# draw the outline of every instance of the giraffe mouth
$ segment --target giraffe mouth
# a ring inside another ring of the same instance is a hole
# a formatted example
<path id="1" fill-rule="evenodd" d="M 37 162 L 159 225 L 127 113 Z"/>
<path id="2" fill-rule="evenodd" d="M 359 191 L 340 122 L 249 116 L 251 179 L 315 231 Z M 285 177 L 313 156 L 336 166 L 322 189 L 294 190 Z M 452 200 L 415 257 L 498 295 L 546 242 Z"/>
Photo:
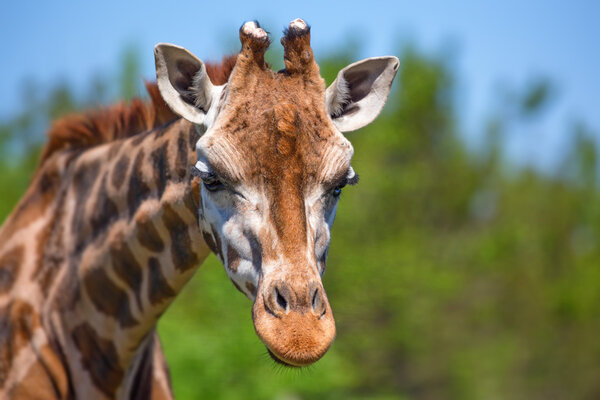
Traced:
<path id="1" fill-rule="evenodd" d="M 282 357 L 278 356 L 276 352 L 272 351 L 267 345 L 266 347 L 269 355 L 273 361 L 287 368 L 292 368 L 297 369 L 305 367 L 312 364 L 322 357 L 319 356 L 310 358 L 308 358 L 305 360 L 297 360 L 285 359 Z"/>
<path id="2" fill-rule="evenodd" d="M 267 351 L 269 355 L 274 362 L 283 366 L 287 368 L 300 368 L 303 366 L 291 364 L 283 360 L 276 356 L 274 352 L 272 352 L 267 346 Z"/>

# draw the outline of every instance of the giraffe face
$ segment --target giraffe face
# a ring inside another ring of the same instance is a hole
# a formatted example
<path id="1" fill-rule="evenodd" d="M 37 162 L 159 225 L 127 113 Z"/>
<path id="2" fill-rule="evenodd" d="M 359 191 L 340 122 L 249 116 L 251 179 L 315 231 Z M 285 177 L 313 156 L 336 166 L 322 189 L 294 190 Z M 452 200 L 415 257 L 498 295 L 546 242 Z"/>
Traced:
<path id="1" fill-rule="evenodd" d="M 350 165 L 353 150 L 351 144 L 326 117 L 323 97 L 315 104 L 297 105 L 287 96 L 272 96 L 272 90 L 260 90 L 264 97 L 254 97 L 252 102 L 241 107 L 234 101 L 224 108 L 224 113 L 197 143 L 198 160 L 196 168 L 203 182 L 202 189 L 201 228 L 207 241 L 224 264 L 228 275 L 238 289 L 254 301 L 253 314 L 256 331 L 276 359 L 290 365 L 304 365 L 314 361 L 323 355 L 335 336 L 335 324 L 321 279 L 325 268 L 331 228 L 342 188 L 356 182 L 356 175 Z M 290 341 L 310 342 L 311 353 L 294 355 Z M 233 125 L 244 126 L 234 133 L 228 128 Z M 276 335 L 284 329 L 288 335 Z M 276 86 L 287 82 L 270 82 Z M 291 91 L 296 97 L 299 91 Z"/>
<path id="2" fill-rule="evenodd" d="M 242 48 L 228 82 L 216 88 L 208 81 L 203 63 L 185 50 L 171 45 L 159 45 L 156 52 L 158 84 L 164 99 L 175 112 L 195 124 L 203 134 L 196 145 L 198 158 L 194 171 L 202 180 L 200 218 L 204 239 L 224 264 L 228 275 L 238 289 L 254 301 L 252 312 L 255 330 L 275 360 L 288 366 L 304 366 L 316 361 L 327 351 L 335 336 L 335 322 L 321 279 L 325 266 L 331 230 L 341 190 L 344 186 L 356 183 L 357 177 L 350 165 L 353 148 L 342 132 L 358 129 L 371 122 L 383 107 L 398 66 L 396 57 L 369 59 L 351 65 L 340 72 L 335 82 L 327 90 L 314 61 L 310 44 L 310 28 L 301 20 L 293 20 L 283 38 L 285 70 L 275 73 L 264 63 L 263 55 L 270 42 L 267 35 L 255 22 L 245 23 L 239 31 Z"/>

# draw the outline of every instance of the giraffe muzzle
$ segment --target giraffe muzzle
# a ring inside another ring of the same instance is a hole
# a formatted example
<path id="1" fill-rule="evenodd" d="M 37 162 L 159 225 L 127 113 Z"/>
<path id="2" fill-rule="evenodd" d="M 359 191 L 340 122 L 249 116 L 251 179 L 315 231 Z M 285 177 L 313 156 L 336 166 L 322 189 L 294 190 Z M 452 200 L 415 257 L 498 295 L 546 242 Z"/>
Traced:
<path id="1" fill-rule="evenodd" d="M 260 286 L 253 308 L 253 319 L 256 332 L 265 345 L 275 361 L 288 366 L 299 367 L 311 364 L 318 360 L 327 352 L 335 337 L 335 324 L 332 312 L 326 294 L 320 281 L 301 282 L 293 285 L 283 280 L 276 280 Z"/>

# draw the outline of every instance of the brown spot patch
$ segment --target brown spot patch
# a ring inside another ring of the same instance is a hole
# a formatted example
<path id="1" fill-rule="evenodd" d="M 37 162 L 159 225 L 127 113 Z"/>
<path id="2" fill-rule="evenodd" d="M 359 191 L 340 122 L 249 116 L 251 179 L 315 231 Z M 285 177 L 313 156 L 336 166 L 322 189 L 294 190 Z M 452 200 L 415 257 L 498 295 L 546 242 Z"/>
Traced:
<path id="1" fill-rule="evenodd" d="M 131 143 L 134 146 L 139 146 L 144 140 L 150 136 L 151 131 L 149 130 L 144 132 L 143 132 L 136 135 L 133 139 Z"/>
<path id="2" fill-rule="evenodd" d="M 212 225 L 211 228 L 211 229 L 213 237 L 215 241 L 216 250 L 216 255 L 219 256 L 220 259 L 224 261 L 224 258 L 222 252 L 222 247 L 221 243 L 220 238 L 215 229 Z"/>
<path id="3" fill-rule="evenodd" d="M 113 159 L 119 152 L 122 146 L 122 143 L 115 142 L 110 144 L 106 155 L 106 160 L 109 161 Z"/>
<path id="4" fill-rule="evenodd" d="M 92 214 L 90 217 L 90 222 L 92 229 L 92 237 L 95 238 L 105 233 L 108 226 L 117 219 L 119 215 L 117 206 L 113 201 L 108 194 L 106 185 L 107 177 L 105 173 L 101 179 L 101 180 Z"/>
<path id="5" fill-rule="evenodd" d="M 99 268 L 94 268 L 85 275 L 83 281 L 84 288 L 97 310 L 118 320 L 121 326 L 126 327 L 133 327 L 138 323 L 132 315 L 126 292 L 120 288 L 111 280 L 103 269 Z"/>
<path id="6" fill-rule="evenodd" d="M 130 161 L 129 157 L 127 155 L 123 154 L 119 159 L 112 169 L 111 180 L 113 185 L 116 189 L 120 188 L 124 181 Z"/>
<path id="7" fill-rule="evenodd" d="M 188 134 L 189 148 L 191 149 L 195 149 L 197 141 L 199 140 L 201 135 L 199 134 L 194 126 L 190 126 L 189 129 Z"/>
<path id="8" fill-rule="evenodd" d="M 184 180 L 188 174 L 189 168 L 192 164 L 188 159 L 191 151 L 193 151 L 193 147 L 191 150 L 188 146 L 187 141 L 185 136 L 182 132 L 177 139 L 177 155 L 175 159 L 175 173 L 179 178 L 180 180 Z"/>
<path id="9" fill-rule="evenodd" d="M 227 268 L 233 272 L 237 272 L 241 259 L 240 255 L 230 246 L 228 246 L 227 251 Z"/>
<path id="10" fill-rule="evenodd" d="M 192 192 L 193 198 L 196 208 L 196 214 L 198 214 L 199 210 L 203 210 L 203 202 L 201 194 L 201 184 L 200 179 L 193 179 L 191 183 Z"/>
<path id="11" fill-rule="evenodd" d="M 153 179 L 157 187 L 157 194 L 159 199 L 161 198 L 164 192 L 166 186 L 170 178 L 170 173 L 167 167 L 166 159 L 167 157 L 167 148 L 168 142 L 165 142 L 153 151 L 150 155 L 151 162 L 153 167 Z"/>
<path id="12" fill-rule="evenodd" d="M 33 335 L 33 331 L 39 326 L 39 316 L 35 313 L 33 308 L 30 304 L 20 300 L 14 300 L 3 308 L 0 308 L 0 388 L 3 387 L 12 365 L 13 360 L 21 348 L 28 345 Z"/>
<path id="13" fill-rule="evenodd" d="M 171 237 L 171 253 L 173 264 L 177 270 L 184 271 L 197 265 L 198 260 L 197 255 L 193 252 L 191 240 L 188 230 L 188 226 L 184 221 L 170 205 L 165 204 L 163 208 L 164 209 L 163 220 L 165 226 L 170 233 Z"/>
<path id="14" fill-rule="evenodd" d="M 144 152 L 141 148 L 135 159 L 130 175 L 127 196 L 127 201 L 129 212 L 129 216 L 132 218 L 142 202 L 152 193 L 150 188 L 144 179 L 143 174 Z"/>
<path id="15" fill-rule="evenodd" d="M 256 287 L 250 282 L 246 282 L 245 285 L 249 292 L 254 296 L 256 295 Z"/>
<path id="16" fill-rule="evenodd" d="M 140 309 L 142 308 L 140 296 L 142 279 L 142 269 L 131 250 L 125 242 L 122 234 L 118 234 L 110 245 L 110 253 L 114 270 L 118 277 L 122 279 L 133 291 L 137 300 Z"/>
<path id="17" fill-rule="evenodd" d="M 38 282 L 43 294 L 47 295 L 52 283 L 64 260 L 64 250 L 62 245 L 63 241 L 63 226 L 60 224 L 56 225 L 55 223 L 57 216 L 55 215 L 53 219 L 40 231 L 37 237 L 37 257 L 36 268 L 32 275 L 32 279 Z"/>
<path id="18" fill-rule="evenodd" d="M 199 195 L 199 184 L 198 179 L 194 179 L 191 183 L 191 191 L 187 193 L 184 197 L 184 204 L 189 211 L 194 215 L 196 223 L 200 222 L 199 221 L 199 201 L 198 203 Z"/>
<path id="19" fill-rule="evenodd" d="M 0 259 L 0 295 L 9 292 L 13 285 L 18 275 L 19 269 L 23 259 L 23 255 L 24 251 L 23 246 L 17 246 L 4 254 Z"/>
<path id="20" fill-rule="evenodd" d="M 82 225 L 88 221 L 85 217 L 85 206 L 88 200 L 98 175 L 101 166 L 99 159 L 92 162 L 84 164 L 80 164 L 73 177 L 73 186 L 75 194 L 75 208 L 72 219 L 71 228 L 73 232 L 82 232 Z M 78 234 L 74 236 L 75 242 L 75 251 L 78 255 L 89 241 L 89 236 L 85 234 Z"/>
<path id="21" fill-rule="evenodd" d="M 218 251 L 215 243 L 211 234 L 203 230 L 202 231 L 202 235 L 204 240 L 207 245 L 211 250 L 213 253 L 217 254 Z"/>
<path id="22" fill-rule="evenodd" d="M 162 252 L 164 248 L 164 243 L 160 236 L 160 235 L 153 222 L 147 215 L 144 215 L 143 218 L 139 218 L 137 222 L 137 238 L 141 245 L 147 249 L 153 252 Z"/>
<path id="23" fill-rule="evenodd" d="M 80 353 L 80 359 L 83 366 L 89 373 L 94 385 L 107 396 L 110 398 L 115 398 L 116 390 L 121 383 L 124 376 L 124 372 L 119 362 L 118 354 L 112 341 L 103 338 L 98 335 L 89 324 L 85 323 L 74 328 L 71 334 L 74 343 Z"/>
<path id="24" fill-rule="evenodd" d="M 169 285 L 163 273 L 159 262 L 157 258 L 151 257 L 148 261 L 149 276 L 148 293 L 148 297 L 152 305 L 157 305 L 162 304 L 165 300 L 172 299 L 177 294 Z"/>

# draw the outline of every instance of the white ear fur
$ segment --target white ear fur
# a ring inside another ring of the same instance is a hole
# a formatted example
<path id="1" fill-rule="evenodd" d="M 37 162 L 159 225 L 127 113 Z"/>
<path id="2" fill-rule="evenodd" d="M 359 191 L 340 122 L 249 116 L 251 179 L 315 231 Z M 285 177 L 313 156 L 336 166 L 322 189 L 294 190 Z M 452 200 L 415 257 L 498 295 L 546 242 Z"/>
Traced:
<path id="1" fill-rule="evenodd" d="M 335 81 L 326 89 L 326 106 L 329 114 L 337 128 L 342 132 L 348 132 L 364 127 L 373 121 L 381 111 L 388 97 L 392 83 L 398 69 L 399 61 L 397 57 L 388 56 L 370 58 L 353 63 L 340 71 Z"/>
<path id="2" fill-rule="evenodd" d="M 204 63 L 183 47 L 159 42 L 154 48 L 158 89 L 162 97 L 174 113 L 197 125 L 204 126 L 206 122 L 206 116 L 214 102 L 218 99 L 218 95 L 222 88 L 213 85 L 208 77 Z"/>

